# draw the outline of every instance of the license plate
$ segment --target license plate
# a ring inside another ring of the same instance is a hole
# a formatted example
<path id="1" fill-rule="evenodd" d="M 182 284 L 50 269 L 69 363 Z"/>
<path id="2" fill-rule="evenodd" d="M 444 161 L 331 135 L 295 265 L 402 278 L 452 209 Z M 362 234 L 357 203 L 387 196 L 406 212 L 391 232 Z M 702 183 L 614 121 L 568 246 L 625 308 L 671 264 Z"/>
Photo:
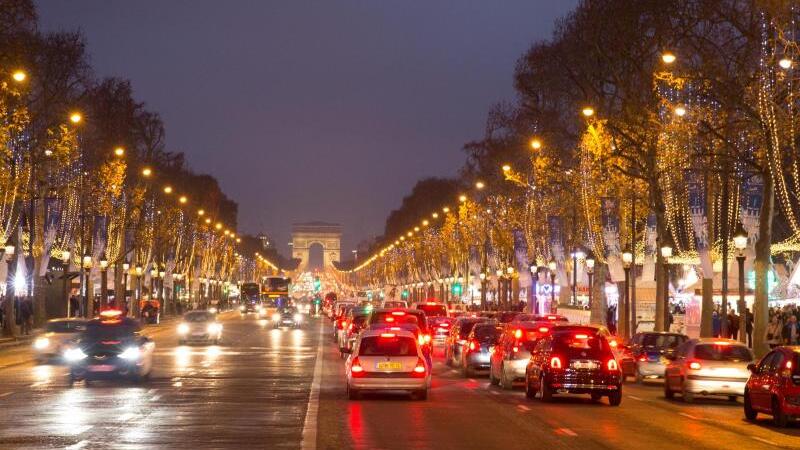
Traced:
<path id="1" fill-rule="evenodd" d="M 398 362 L 380 362 L 376 364 L 376 368 L 379 370 L 398 370 L 402 369 L 402 364 Z"/>
<path id="2" fill-rule="evenodd" d="M 596 369 L 598 366 L 596 362 L 590 361 L 573 361 L 570 366 L 574 369 Z"/>
<path id="3" fill-rule="evenodd" d="M 90 365 L 89 367 L 88 365 L 88 370 L 92 372 L 110 372 L 115 370 L 115 366 L 111 365 Z"/>
<path id="4" fill-rule="evenodd" d="M 192 336 L 196 337 L 200 337 L 204 336 L 204 333 L 200 332 L 195 332 L 197 333 L 192 333 Z"/>

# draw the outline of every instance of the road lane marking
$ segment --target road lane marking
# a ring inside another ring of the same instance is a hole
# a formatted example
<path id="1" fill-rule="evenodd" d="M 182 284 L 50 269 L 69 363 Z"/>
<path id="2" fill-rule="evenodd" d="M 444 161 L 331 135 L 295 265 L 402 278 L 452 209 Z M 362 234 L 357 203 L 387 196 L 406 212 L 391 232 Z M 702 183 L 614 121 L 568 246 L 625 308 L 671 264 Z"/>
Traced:
<path id="1" fill-rule="evenodd" d="M 778 446 L 778 444 L 774 442 L 767 439 L 756 436 L 749 436 L 753 439 L 758 441 L 769 445 Z"/>
<path id="2" fill-rule="evenodd" d="M 71 450 L 76 450 L 81 449 L 85 447 L 89 444 L 89 440 L 82 440 L 77 443 L 73 445 L 66 447 L 66 449 Z"/>
<path id="3" fill-rule="evenodd" d="M 518 404 L 520 405 L 516 405 L 518 406 L 516 407 L 522 411 L 527 411 L 525 412 L 532 410 L 527 406 L 522 404 Z"/>
<path id="4" fill-rule="evenodd" d="M 156 401 L 160 399 L 162 397 L 159 395 L 155 395 L 149 399 L 151 400 L 149 401 Z"/>
<path id="5" fill-rule="evenodd" d="M 317 446 L 317 433 L 318 429 L 317 420 L 319 408 L 319 396 L 321 385 L 323 349 L 324 322 L 320 322 L 320 330 L 318 340 L 317 352 L 312 383 L 310 389 L 309 397 L 303 429 L 301 448 L 305 450 L 316 450 Z"/>
<path id="6" fill-rule="evenodd" d="M 73 435 L 78 435 L 83 433 L 93 428 L 93 425 L 86 425 L 75 428 L 68 433 L 68 434 Z"/>
<path id="7" fill-rule="evenodd" d="M 570 429 L 566 428 L 558 428 L 555 430 L 556 434 L 560 434 L 575 437 L 573 436 L 577 436 L 577 433 L 576 433 Z"/>
<path id="8" fill-rule="evenodd" d="M 685 417 L 686 417 L 693 420 L 699 420 L 701 419 L 697 417 L 689 414 L 687 413 L 682 412 L 678 414 Z"/>
<path id="9" fill-rule="evenodd" d="M 13 394 L 15 392 L 11 391 L 9 392 L 7 392 L 0 394 L 0 398 L 8 396 Z"/>
<path id="10" fill-rule="evenodd" d="M 636 396 L 630 395 L 628 395 L 628 398 L 639 401 L 645 401 L 644 399 Z"/>
<path id="11" fill-rule="evenodd" d="M 492 394 L 497 395 L 501 394 L 498 391 L 494 390 L 493 390 L 488 391 Z"/>

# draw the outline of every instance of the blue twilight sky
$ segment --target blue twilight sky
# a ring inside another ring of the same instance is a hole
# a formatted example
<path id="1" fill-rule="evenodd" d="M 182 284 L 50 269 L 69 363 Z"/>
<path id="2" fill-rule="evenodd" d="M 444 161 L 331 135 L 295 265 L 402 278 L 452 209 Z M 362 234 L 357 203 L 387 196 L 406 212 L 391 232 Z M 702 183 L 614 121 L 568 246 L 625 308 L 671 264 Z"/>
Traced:
<path id="1" fill-rule="evenodd" d="M 513 99 L 512 75 L 515 61 L 536 40 L 549 37 L 555 20 L 573 8 L 578 0 L 355 1 L 351 0 L 220 1 L 200 0 L 38 0 L 42 30 L 79 29 L 86 35 L 92 63 L 98 76 L 117 76 L 131 79 L 137 99 L 162 115 L 166 125 L 168 150 L 184 151 L 192 169 L 217 176 L 225 193 L 239 203 L 239 230 L 251 233 L 266 231 L 279 242 L 279 250 L 286 255 L 291 222 L 321 220 L 341 223 L 344 229 L 343 258 L 364 238 L 382 234 L 385 218 L 421 176 L 454 175 L 463 162 L 462 144 L 482 136 L 487 111 L 495 102 Z"/>

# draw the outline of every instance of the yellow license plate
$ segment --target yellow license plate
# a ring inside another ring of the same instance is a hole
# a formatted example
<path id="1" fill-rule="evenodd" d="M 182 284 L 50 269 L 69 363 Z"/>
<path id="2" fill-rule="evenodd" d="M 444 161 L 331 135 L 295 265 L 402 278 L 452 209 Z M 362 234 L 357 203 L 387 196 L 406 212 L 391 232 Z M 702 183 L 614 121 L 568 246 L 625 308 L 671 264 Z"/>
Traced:
<path id="1" fill-rule="evenodd" d="M 398 370 L 402 369 L 402 364 L 398 362 L 380 362 L 376 364 L 376 368 L 379 370 Z"/>

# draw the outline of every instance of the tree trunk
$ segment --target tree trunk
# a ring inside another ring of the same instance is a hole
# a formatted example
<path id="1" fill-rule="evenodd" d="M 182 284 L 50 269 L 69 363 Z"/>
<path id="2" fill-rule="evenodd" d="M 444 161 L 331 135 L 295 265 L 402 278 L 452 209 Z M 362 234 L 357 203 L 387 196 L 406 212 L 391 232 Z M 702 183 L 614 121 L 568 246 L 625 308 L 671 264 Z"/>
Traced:
<path id="1" fill-rule="evenodd" d="M 713 312 L 714 308 L 713 295 L 713 279 L 703 278 L 702 281 L 702 297 L 701 312 L 700 337 L 713 337 Z"/>
<path id="2" fill-rule="evenodd" d="M 666 307 L 665 302 L 667 286 L 668 281 L 664 275 L 664 265 L 666 262 L 661 253 L 660 248 L 665 241 L 665 237 L 668 233 L 665 215 L 665 208 L 661 191 L 658 186 L 658 180 L 653 180 L 650 189 L 650 197 L 651 207 L 656 217 L 657 243 L 655 269 L 656 275 L 655 324 L 655 331 L 665 331 L 666 318 L 664 314 Z"/>
<path id="3" fill-rule="evenodd" d="M 605 291 L 604 287 L 607 276 L 607 265 L 598 262 L 595 267 L 594 277 L 592 289 L 592 304 L 590 312 L 590 324 L 595 325 L 606 325 L 607 300 L 605 296 Z"/>
<path id="4" fill-rule="evenodd" d="M 47 320 L 46 305 L 46 291 L 45 284 L 46 282 L 44 277 L 39 277 L 40 270 L 42 262 L 42 256 L 34 259 L 33 271 L 30 275 L 33 282 L 33 287 L 32 298 L 34 311 L 33 312 L 33 319 L 35 328 L 41 327 Z"/>
<path id="5" fill-rule="evenodd" d="M 766 330 L 769 320 L 769 311 L 768 300 L 769 296 L 768 273 L 771 267 L 771 254 L 770 249 L 772 237 L 772 222 L 774 210 L 774 186 L 771 178 L 768 174 L 762 177 L 764 181 L 763 192 L 763 204 L 760 212 L 759 227 L 759 235 L 755 245 L 755 286 L 753 310 L 753 350 L 758 358 L 770 351 L 766 341 Z"/>

